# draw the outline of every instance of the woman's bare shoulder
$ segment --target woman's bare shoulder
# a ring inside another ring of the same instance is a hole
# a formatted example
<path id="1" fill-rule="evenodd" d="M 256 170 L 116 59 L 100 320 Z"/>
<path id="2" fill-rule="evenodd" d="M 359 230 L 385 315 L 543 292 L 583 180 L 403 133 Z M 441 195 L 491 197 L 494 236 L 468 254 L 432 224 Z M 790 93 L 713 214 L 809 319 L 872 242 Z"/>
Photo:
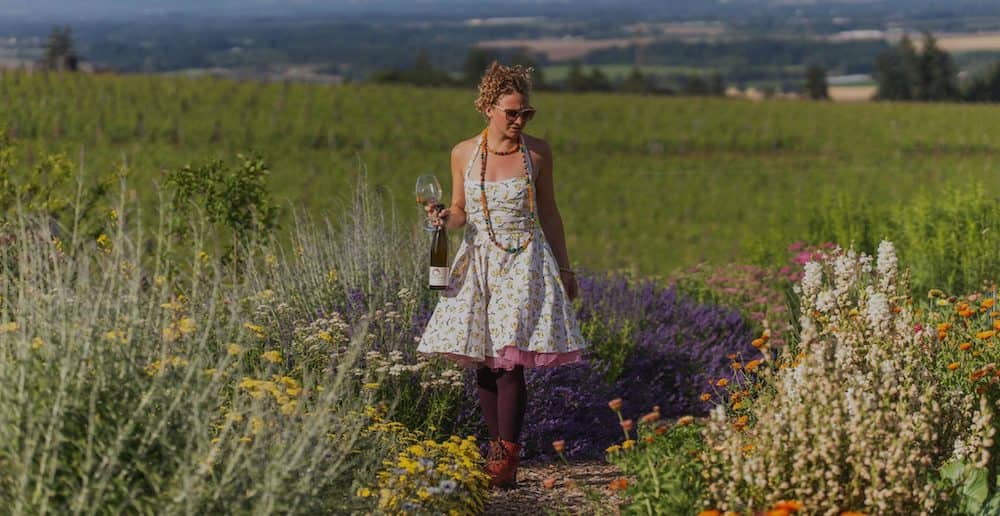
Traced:
<path id="1" fill-rule="evenodd" d="M 551 148 L 548 142 L 544 139 L 526 134 L 524 134 L 525 142 L 531 150 L 547 157 L 551 157 Z"/>
<path id="2" fill-rule="evenodd" d="M 452 157 L 461 160 L 468 160 L 472 155 L 477 137 L 473 137 L 459 142 L 452 148 Z"/>

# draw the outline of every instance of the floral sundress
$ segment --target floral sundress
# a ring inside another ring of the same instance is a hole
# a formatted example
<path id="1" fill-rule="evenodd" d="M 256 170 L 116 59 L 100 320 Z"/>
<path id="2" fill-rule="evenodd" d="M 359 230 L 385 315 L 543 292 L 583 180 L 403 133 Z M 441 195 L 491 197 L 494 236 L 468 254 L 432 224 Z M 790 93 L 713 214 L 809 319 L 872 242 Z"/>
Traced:
<path id="1" fill-rule="evenodd" d="M 448 286 L 444 289 L 420 339 L 417 351 L 424 354 L 442 356 L 468 367 L 486 366 L 495 369 L 511 369 L 518 365 L 529 367 L 553 366 L 579 361 L 587 345 L 581 335 L 575 313 L 560 278 L 558 264 L 540 226 L 531 218 L 527 182 L 534 181 L 534 168 L 529 156 L 526 161 L 529 174 L 484 184 L 496 241 L 508 248 L 519 245 L 531 231 L 535 235 L 523 250 L 512 254 L 496 246 L 490 239 L 480 199 L 480 179 L 470 172 L 480 166 L 481 135 L 476 144 L 476 150 L 463 172 L 467 219 L 464 236 L 451 265 Z"/>

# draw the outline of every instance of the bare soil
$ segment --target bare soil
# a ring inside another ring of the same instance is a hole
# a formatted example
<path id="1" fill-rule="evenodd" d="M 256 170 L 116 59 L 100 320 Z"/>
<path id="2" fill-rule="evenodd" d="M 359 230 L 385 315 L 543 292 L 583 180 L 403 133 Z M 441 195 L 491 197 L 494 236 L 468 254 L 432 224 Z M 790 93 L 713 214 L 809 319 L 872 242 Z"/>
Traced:
<path id="1" fill-rule="evenodd" d="M 556 514 L 561 515 L 620 515 L 619 507 L 625 500 L 620 491 L 610 488 L 611 481 L 622 476 L 616 467 L 601 460 L 571 462 L 568 467 L 560 462 L 522 462 L 519 468 L 516 487 L 509 489 L 494 489 L 491 493 L 491 499 L 487 506 L 486 515 Z M 547 477 L 555 480 L 553 487 L 545 488 L 543 482 Z"/>

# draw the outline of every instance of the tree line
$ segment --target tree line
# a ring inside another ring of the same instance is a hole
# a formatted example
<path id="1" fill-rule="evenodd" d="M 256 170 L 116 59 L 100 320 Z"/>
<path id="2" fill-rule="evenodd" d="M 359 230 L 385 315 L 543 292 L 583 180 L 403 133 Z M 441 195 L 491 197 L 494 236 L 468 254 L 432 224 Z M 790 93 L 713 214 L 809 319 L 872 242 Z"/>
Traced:
<path id="1" fill-rule="evenodd" d="M 876 62 L 877 100 L 883 100 L 932 102 L 937 101 L 1000 102 L 1000 62 L 971 77 L 961 77 L 952 56 L 940 47 L 932 34 L 925 32 L 919 49 L 909 36 L 904 36 L 895 46 L 878 56 Z"/>

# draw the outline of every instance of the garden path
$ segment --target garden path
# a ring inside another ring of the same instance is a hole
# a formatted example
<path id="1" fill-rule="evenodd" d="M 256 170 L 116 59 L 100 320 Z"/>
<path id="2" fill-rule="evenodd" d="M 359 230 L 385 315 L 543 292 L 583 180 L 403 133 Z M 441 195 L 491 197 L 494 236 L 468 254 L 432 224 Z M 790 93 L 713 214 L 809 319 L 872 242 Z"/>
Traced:
<path id="1" fill-rule="evenodd" d="M 603 460 L 571 461 L 568 466 L 560 462 L 525 461 L 518 468 L 518 480 L 516 488 L 505 490 L 493 490 L 486 511 L 487 515 L 574 514 L 591 514 L 614 515 L 620 514 L 618 508 L 623 499 L 619 491 L 610 489 L 610 482 L 622 475 L 618 469 Z M 548 477 L 555 479 L 554 487 L 544 488 L 543 481 Z"/>

